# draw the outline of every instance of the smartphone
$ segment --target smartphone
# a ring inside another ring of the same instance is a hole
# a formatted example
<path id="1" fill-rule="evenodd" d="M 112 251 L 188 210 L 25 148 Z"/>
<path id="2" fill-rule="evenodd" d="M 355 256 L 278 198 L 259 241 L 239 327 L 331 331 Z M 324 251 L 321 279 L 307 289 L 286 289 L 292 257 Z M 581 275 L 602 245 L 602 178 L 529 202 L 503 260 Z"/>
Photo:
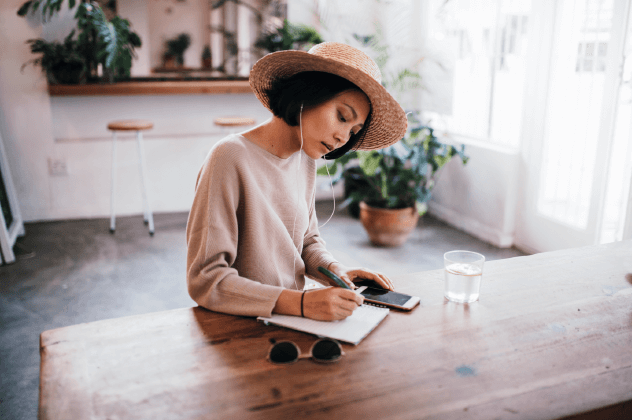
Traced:
<path id="1" fill-rule="evenodd" d="M 402 310 L 412 310 L 416 305 L 420 303 L 420 298 L 418 297 L 390 291 L 379 287 L 372 287 L 367 285 L 367 282 L 363 281 L 355 284 L 360 287 L 354 291 L 358 293 L 362 294 L 367 302 Z M 376 286 L 378 285 L 373 282 L 369 282 Z"/>

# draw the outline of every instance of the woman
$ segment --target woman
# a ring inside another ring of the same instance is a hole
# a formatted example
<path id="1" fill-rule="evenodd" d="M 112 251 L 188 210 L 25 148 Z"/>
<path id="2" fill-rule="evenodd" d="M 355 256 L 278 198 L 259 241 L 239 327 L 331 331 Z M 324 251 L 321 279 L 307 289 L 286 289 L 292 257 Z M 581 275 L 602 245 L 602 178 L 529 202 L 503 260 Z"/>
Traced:
<path id="1" fill-rule="evenodd" d="M 394 289 L 391 281 L 383 274 L 364 268 L 349 268 L 336 261 L 326 249 L 324 241 L 320 238 L 315 210 L 316 158 L 337 158 L 351 149 L 372 150 L 389 146 L 403 137 L 407 124 L 405 112 L 380 84 L 381 75 L 375 62 L 362 52 L 346 44 L 327 42 L 315 46 L 309 51 L 283 51 L 270 54 L 255 63 L 250 76 L 250 84 L 258 99 L 273 113 L 273 117 L 248 132 L 228 136 L 213 146 L 198 175 L 195 196 L 187 226 L 187 282 L 190 295 L 199 305 L 215 311 L 248 316 L 270 316 L 272 312 L 306 317 L 319 320 L 337 320 L 347 318 L 363 301 L 363 297 L 348 289 L 333 286 L 304 292 L 305 274 L 326 285 L 334 285 L 317 270 L 320 265 L 335 273 L 353 289 L 353 280 L 371 279 L 388 289 Z"/>

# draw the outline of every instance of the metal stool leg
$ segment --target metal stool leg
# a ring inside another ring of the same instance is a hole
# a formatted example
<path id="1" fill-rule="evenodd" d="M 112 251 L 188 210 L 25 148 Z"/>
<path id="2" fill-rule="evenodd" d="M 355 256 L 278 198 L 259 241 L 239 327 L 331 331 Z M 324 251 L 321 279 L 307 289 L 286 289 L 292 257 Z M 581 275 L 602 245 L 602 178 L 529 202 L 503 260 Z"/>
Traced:
<path id="1" fill-rule="evenodd" d="M 111 182 L 111 209 L 110 228 L 110 232 L 113 233 L 115 232 L 115 204 L 116 182 L 117 162 L 116 158 L 117 140 L 117 135 L 116 131 L 113 131 L 112 146 L 112 159 Z"/>
<path id="2" fill-rule="evenodd" d="M 141 150 L 142 145 L 138 142 L 140 137 L 142 140 L 142 133 L 139 131 L 136 132 L 137 136 L 139 167 L 140 171 L 142 187 L 142 200 L 143 216 L 144 224 L 147 225 L 149 224 L 149 218 L 148 201 L 146 191 L 145 177 L 145 173 L 143 168 L 144 162 L 144 150 Z"/>
<path id="3" fill-rule="evenodd" d="M 144 150 L 142 138 L 142 133 L 139 131 L 137 131 L 137 139 L 139 158 L 140 169 L 141 175 L 143 196 L 144 208 L 149 225 L 149 234 L 153 236 L 154 232 L 154 223 L 147 192 L 147 179 L 145 163 Z"/>

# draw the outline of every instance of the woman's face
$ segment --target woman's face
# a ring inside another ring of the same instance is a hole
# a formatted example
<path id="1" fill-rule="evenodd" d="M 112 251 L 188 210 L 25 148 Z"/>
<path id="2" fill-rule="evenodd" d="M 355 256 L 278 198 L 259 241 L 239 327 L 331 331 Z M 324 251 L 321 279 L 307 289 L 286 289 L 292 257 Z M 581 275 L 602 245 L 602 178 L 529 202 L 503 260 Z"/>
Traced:
<path id="1" fill-rule="evenodd" d="M 348 142 L 352 133 L 356 134 L 361 130 L 370 111 L 370 102 L 364 92 L 357 90 L 346 90 L 326 102 L 311 108 L 303 110 L 302 117 L 303 151 L 314 160 L 320 158 L 326 154 L 342 146 Z"/>

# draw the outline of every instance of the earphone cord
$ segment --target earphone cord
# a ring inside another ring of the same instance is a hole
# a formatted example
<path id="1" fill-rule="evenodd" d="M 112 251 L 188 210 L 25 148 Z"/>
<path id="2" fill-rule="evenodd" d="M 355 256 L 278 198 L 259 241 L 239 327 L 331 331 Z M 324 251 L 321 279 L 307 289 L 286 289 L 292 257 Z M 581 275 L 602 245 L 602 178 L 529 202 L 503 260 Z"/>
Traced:
<path id="1" fill-rule="evenodd" d="M 302 149 L 303 145 L 302 122 L 302 115 L 303 105 L 302 103 L 299 115 L 299 123 L 301 143 L 301 147 L 299 152 L 296 181 L 297 179 L 297 198 L 295 210 L 295 216 L 293 224 L 292 235 L 292 240 L 294 245 L 294 235 L 296 222 L 300 200 L 300 188 L 299 179 L 301 159 Z M 298 285 L 296 281 L 296 273 L 295 269 L 296 265 L 296 257 L 293 252 L 293 276 L 295 284 L 296 289 L 299 290 Z"/>
<path id="2" fill-rule="evenodd" d="M 332 192 L 333 203 L 333 207 L 332 212 L 328 219 L 323 225 L 319 226 L 319 230 L 323 227 L 330 221 L 334 214 L 335 210 L 336 203 L 335 200 L 335 193 L 333 189 L 333 185 L 330 173 L 329 172 L 328 165 L 326 164 L 325 166 L 329 177 L 331 190 Z"/>
<path id="3" fill-rule="evenodd" d="M 302 103 L 299 115 L 299 126 L 301 143 L 301 147 L 299 151 L 298 165 L 297 170 L 297 199 L 295 211 L 295 216 L 293 224 L 292 235 L 292 240 L 294 243 L 294 234 L 300 199 L 299 186 L 299 179 L 301 159 L 303 144 L 304 143 L 302 129 L 302 115 L 303 105 Z M 319 229 L 326 225 L 330 221 L 334 214 L 335 210 L 335 194 L 333 189 L 333 185 L 330 173 L 329 172 L 328 165 L 325 165 L 329 177 L 331 190 L 332 190 L 333 205 L 333 209 L 331 214 L 328 219 L 323 225 L 319 226 Z M 295 286 L 297 290 L 299 289 L 296 280 L 296 273 L 295 268 L 296 262 L 296 258 L 293 254 L 293 269 Z"/>

